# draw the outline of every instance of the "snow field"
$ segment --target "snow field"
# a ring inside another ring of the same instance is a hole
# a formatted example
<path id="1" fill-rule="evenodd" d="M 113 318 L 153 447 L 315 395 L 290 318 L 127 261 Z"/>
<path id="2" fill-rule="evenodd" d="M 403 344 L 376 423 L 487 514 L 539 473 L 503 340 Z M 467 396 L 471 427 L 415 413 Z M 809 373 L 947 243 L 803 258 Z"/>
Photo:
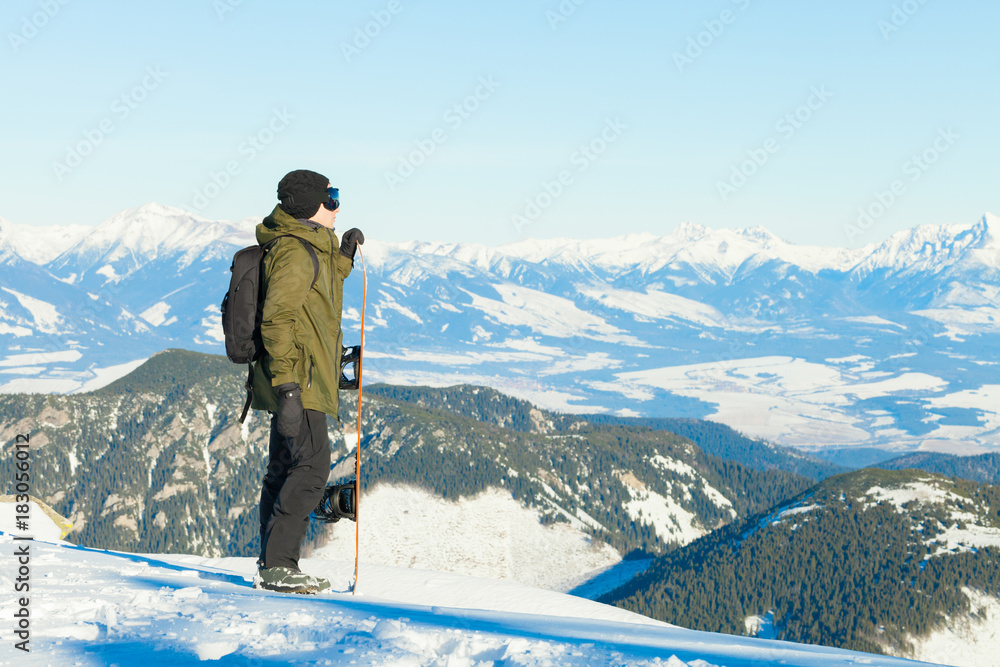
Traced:
<path id="1" fill-rule="evenodd" d="M 995 660 L 1000 654 L 1000 600 L 971 589 L 962 589 L 971 601 L 971 615 L 958 618 L 947 618 L 945 627 L 931 633 L 930 637 L 914 640 L 914 659 L 962 667 L 984 667 L 990 659 Z"/>
<path id="2" fill-rule="evenodd" d="M 828 365 L 791 357 L 777 356 L 720 360 L 708 363 L 673 366 L 616 374 L 621 383 L 604 383 L 598 388 L 641 400 L 644 386 L 694 398 L 716 407 L 716 411 L 705 418 L 731 425 L 746 433 L 786 445 L 814 446 L 818 443 L 835 443 L 839 446 L 859 445 L 891 436 L 896 445 L 925 449 L 938 449 L 955 453 L 960 441 L 967 444 L 968 453 L 975 453 L 973 442 L 991 444 L 990 437 L 1000 426 L 1000 411 L 997 407 L 1000 385 L 989 385 L 926 398 L 934 408 L 969 408 L 981 411 L 985 426 L 939 426 L 928 435 L 916 436 L 891 428 L 896 422 L 884 414 L 861 420 L 850 413 L 857 401 L 887 396 L 938 393 L 948 390 L 948 382 L 933 375 L 916 372 L 904 372 L 892 377 L 871 370 L 864 357 L 827 358 Z M 850 368 L 842 365 L 849 362 L 860 362 Z"/>
<path id="3" fill-rule="evenodd" d="M 673 318 L 686 320 L 702 326 L 725 328 L 729 323 L 727 318 L 715 308 L 706 304 L 670 293 L 648 288 L 644 292 L 616 289 L 603 285 L 593 287 L 583 286 L 577 287 L 580 294 L 607 307 L 629 312 L 652 321 Z"/>
<path id="4" fill-rule="evenodd" d="M 59 333 L 58 326 L 63 319 L 54 305 L 3 286 L 3 290 L 13 295 L 19 303 L 32 317 L 32 322 L 39 333 L 48 334 Z M 22 319 L 19 323 L 26 323 Z"/>
<path id="5" fill-rule="evenodd" d="M 288 664 L 435 665 L 589 666 L 594 665 L 700 667 L 780 664 L 813 667 L 836 665 L 905 665 L 906 661 L 833 649 L 689 631 L 580 598 L 509 583 L 448 574 L 369 565 L 362 567 L 358 596 L 346 592 L 353 569 L 352 562 L 304 559 L 302 569 L 331 579 L 335 592 L 317 596 L 288 595 L 252 589 L 250 582 L 255 567 L 253 558 L 205 558 L 177 555 L 142 555 L 84 549 L 67 543 L 31 541 L 31 653 L 12 656 L 6 646 L 0 658 L 18 665 L 193 664 L 209 660 L 232 665 L 272 663 Z M 0 590 L 12 591 L 13 578 L 8 568 L 0 567 Z M 0 554 L 13 553 L 13 537 L 0 533 Z"/>
<path id="6" fill-rule="evenodd" d="M 145 357 L 124 363 L 103 367 L 93 367 L 80 371 L 60 369 L 60 378 L 48 377 L 36 378 L 18 377 L 0 386 L 0 393 L 77 393 L 98 389 L 130 373 L 147 360 Z M 54 370 L 52 366 L 39 366 L 44 364 L 74 363 L 84 356 L 76 349 L 59 352 L 34 352 L 10 355 L 0 361 L 0 373 L 13 373 L 21 375 L 36 375 L 43 372 L 50 373 Z"/>
<path id="7" fill-rule="evenodd" d="M 626 487 L 632 500 L 624 504 L 624 508 L 630 518 L 653 528 L 657 535 L 666 543 L 675 542 L 686 545 L 709 532 L 699 526 L 696 515 L 683 507 L 672 497 L 666 497 L 649 489 L 630 473 L 619 473 L 619 476 Z"/>
<path id="8" fill-rule="evenodd" d="M 1000 548 L 1000 528 L 976 524 L 977 514 L 952 508 L 948 514 L 949 522 L 942 533 L 925 541 L 930 546 L 937 546 L 931 556 L 962 551 L 967 551 L 983 547 L 993 547 Z M 952 506 L 956 503 L 970 504 L 970 500 L 949 491 L 928 480 L 927 482 L 906 484 L 896 489 L 886 489 L 876 486 L 868 490 L 865 494 L 879 501 L 887 501 L 893 504 L 899 512 L 903 512 L 902 506 L 907 503 L 916 501 L 922 504 L 935 504 Z M 960 529 L 959 523 L 965 524 Z"/>
<path id="9" fill-rule="evenodd" d="M 865 495 L 874 497 L 878 501 L 887 501 L 894 505 L 902 513 L 902 506 L 907 503 L 915 501 L 928 504 L 945 504 L 949 502 L 961 502 L 966 499 L 942 488 L 929 479 L 925 482 L 910 483 L 894 489 L 886 489 L 876 486 L 870 488 Z"/>
<path id="10" fill-rule="evenodd" d="M 563 524 L 542 526 L 539 512 L 521 506 L 507 491 L 491 489 L 475 497 L 456 502 L 443 499 L 427 491 L 409 486 L 381 484 L 370 490 L 363 490 L 360 503 L 362 563 L 440 571 L 511 581 L 552 590 L 567 591 L 585 582 L 592 572 L 616 565 L 622 560 L 617 551 L 608 545 L 594 542 L 582 530 Z M 342 520 L 329 528 L 330 540 L 308 555 L 331 560 L 353 558 L 355 546 L 355 523 Z"/>
<path id="11" fill-rule="evenodd" d="M 139 314 L 139 317 L 154 326 L 168 325 L 177 321 L 176 315 L 168 320 L 166 316 L 170 309 L 170 305 L 163 301 L 159 301 Z"/>
<path id="12" fill-rule="evenodd" d="M 463 289 L 472 299 L 470 306 L 483 312 L 500 323 L 516 326 L 527 326 L 540 335 L 567 338 L 578 336 L 607 342 L 643 346 L 642 342 L 597 316 L 582 310 L 572 301 L 568 299 L 511 283 L 499 283 L 492 285 L 502 300 L 492 299 L 478 295 Z"/>

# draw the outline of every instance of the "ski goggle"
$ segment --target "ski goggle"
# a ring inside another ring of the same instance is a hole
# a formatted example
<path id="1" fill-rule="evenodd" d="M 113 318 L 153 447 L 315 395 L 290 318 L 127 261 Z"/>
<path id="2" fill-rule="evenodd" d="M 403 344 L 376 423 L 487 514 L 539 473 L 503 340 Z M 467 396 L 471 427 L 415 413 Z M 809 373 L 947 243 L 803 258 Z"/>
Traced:
<path id="1" fill-rule="evenodd" d="M 328 201 L 323 204 L 325 208 L 331 211 L 337 210 L 339 207 L 339 188 L 333 187 L 327 187 Z"/>

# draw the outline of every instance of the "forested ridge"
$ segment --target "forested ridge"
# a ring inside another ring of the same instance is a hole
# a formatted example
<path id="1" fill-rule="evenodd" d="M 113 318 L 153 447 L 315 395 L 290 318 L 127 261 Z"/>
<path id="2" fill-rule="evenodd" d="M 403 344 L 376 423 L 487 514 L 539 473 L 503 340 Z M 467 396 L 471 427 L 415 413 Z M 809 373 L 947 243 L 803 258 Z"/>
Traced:
<path id="1" fill-rule="evenodd" d="M 579 428 L 582 422 L 605 426 L 619 426 L 670 432 L 691 440 L 704 452 L 758 471 L 783 470 L 815 481 L 843 472 L 847 469 L 791 449 L 777 446 L 758 439 L 750 438 L 723 424 L 704 420 L 685 418 L 653 418 L 625 417 L 603 414 L 562 414 L 540 409 L 526 401 L 487 390 L 488 394 L 479 393 L 480 388 L 465 385 L 445 388 L 381 385 L 372 385 L 367 392 L 428 408 L 442 409 L 478 420 L 526 433 L 554 433 Z"/>
<path id="2" fill-rule="evenodd" d="M 993 453 L 965 456 L 959 456 L 933 452 L 912 452 L 878 463 L 874 467 L 890 470 L 899 470 L 914 468 L 980 483 L 1000 484 L 1000 454 Z"/>
<path id="3" fill-rule="evenodd" d="M 979 545 L 969 531 L 995 536 L 1000 523 L 1000 488 L 951 479 L 917 470 L 895 471 L 867 469 L 827 479 L 799 497 L 772 510 L 728 526 L 657 559 L 649 570 L 602 600 L 687 628 L 746 635 L 748 618 L 773 613 L 774 628 L 779 639 L 876 652 L 907 653 L 911 636 L 926 635 L 950 615 L 971 613 L 969 598 L 962 592 L 963 586 L 997 596 L 1000 592 L 1000 549 Z"/>

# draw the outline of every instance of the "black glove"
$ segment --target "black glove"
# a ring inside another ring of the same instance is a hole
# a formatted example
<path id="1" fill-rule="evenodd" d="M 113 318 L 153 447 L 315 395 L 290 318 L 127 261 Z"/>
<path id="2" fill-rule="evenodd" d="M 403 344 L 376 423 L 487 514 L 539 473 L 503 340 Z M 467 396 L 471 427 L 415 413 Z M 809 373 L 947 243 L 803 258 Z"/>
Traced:
<path id="1" fill-rule="evenodd" d="M 304 414 L 301 399 L 301 392 L 297 383 L 286 383 L 276 387 L 278 394 L 277 428 L 280 435 L 291 438 L 298 436 Z"/>
<path id="2" fill-rule="evenodd" d="M 363 245 L 365 240 L 364 234 L 358 228 L 353 228 L 343 233 L 340 249 L 340 254 L 352 260 L 353 261 L 356 251 L 358 245 Z"/>

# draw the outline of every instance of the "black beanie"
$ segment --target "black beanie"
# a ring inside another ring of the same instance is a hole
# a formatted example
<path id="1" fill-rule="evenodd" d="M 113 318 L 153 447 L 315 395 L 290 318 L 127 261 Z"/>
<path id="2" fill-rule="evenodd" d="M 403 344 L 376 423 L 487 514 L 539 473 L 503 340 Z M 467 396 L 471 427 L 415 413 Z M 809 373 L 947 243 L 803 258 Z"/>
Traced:
<path id="1" fill-rule="evenodd" d="M 282 209 L 291 216 L 300 219 L 307 219 L 316 214 L 320 205 L 328 200 L 327 186 L 329 182 L 328 178 L 316 172 L 308 170 L 295 170 L 285 175 L 278 184 L 277 195 Z"/>

